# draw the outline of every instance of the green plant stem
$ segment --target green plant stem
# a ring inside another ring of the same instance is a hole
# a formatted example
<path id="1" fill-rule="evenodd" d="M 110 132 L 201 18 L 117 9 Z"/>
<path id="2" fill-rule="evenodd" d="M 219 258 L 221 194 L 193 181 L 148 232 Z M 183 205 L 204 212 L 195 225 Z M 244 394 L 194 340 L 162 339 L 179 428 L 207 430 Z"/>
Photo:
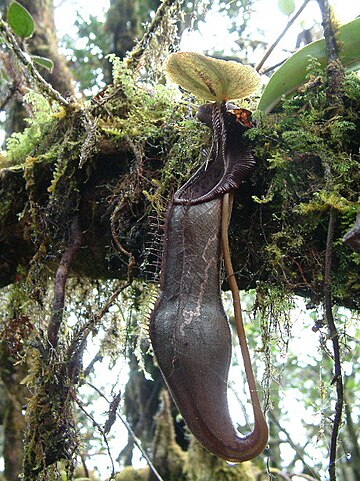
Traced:
<path id="1" fill-rule="evenodd" d="M 0 32 L 4 37 L 8 45 L 13 49 L 14 53 L 19 60 L 26 69 L 28 73 L 34 81 L 38 86 L 41 91 L 45 93 L 48 97 L 55 101 L 67 109 L 70 107 L 70 102 L 63 98 L 60 93 L 56 90 L 47 82 L 45 80 L 38 71 L 31 59 L 29 55 L 21 49 L 19 44 L 16 38 L 4 20 L 0 20 Z"/>
<path id="2" fill-rule="evenodd" d="M 259 72 L 262 67 L 273 51 L 284 36 L 288 30 L 290 28 L 309 2 L 309 0 L 305 0 L 303 4 L 289 21 L 283 30 L 274 42 L 269 48 L 262 59 L 256 67 L 256 70 Z"/>

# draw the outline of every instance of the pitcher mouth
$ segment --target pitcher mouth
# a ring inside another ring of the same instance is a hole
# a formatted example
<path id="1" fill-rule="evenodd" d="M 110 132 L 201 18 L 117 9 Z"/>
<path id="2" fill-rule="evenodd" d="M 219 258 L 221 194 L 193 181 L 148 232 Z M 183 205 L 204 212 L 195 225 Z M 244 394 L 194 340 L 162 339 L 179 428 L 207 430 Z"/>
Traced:
<path id="1" fill-rule="evenodd" d="M 251 117 L 251 111 L 242 109 L 231 103 L 220 103 L 208 103 L 200 106 L 197 116 L 199 120 L 213 130 L 213 142 L 208 156 L 203 164 L 195 173 L 175 194 L 173 200 L 174 204 L 193 205 L 211 200 L 239 187 L 242 182 L 249 176 L 255 167 L 255 161 L 251 153 L 250 147 L 244 143 L 243 133 L 254 126 Z"/>

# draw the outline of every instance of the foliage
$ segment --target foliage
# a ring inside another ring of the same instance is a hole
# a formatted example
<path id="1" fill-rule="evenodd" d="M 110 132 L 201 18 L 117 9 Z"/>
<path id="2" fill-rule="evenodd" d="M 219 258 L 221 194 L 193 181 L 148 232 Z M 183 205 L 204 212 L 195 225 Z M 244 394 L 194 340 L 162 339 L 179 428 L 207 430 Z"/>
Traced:
<path id="1" fill-rule="evenodd" d="M 310 58 L 316 58 L 320 65 L 324 68 L 327 63 L 327 56 L 325 44 L 325 40 L 323 39 L 307 45 L 288 58 L 276 72 L 272 75 L 261 96 L 258 108 L 265 112 L 271 112 L 277 104 L 281 101 L 282 97 L 290 94 L 306 82 L 306 78 L 307 66 Z M 356 19 L 347 24 L 339 27 L 338 40 L 340 47 L 340 58 L 344 66 L 355 71 L 359 66 L 360 60 L 359 54 L 360 38 L 359 30 L 360 24 L 360 19 Z"/>
<path id="2" fill-rule="evenodd" d="M 289 16 L 290 15 L 294 12 L 295 8 L 295 1 L 293 0 L 278 0 L 278 7 L 282 14 Z"/>
<path id="3" fill-rule="evenodd" d="M 22 132 L 12 134 L 7 141 L 7 160 L 10 165 L 17 165 L 25 162 L 28 157 L 34 154 L 36 148 L 42 140 L 47 131 L 48 132 L 53 128 L 53 124 L 56 123 L 56 117 L 47 99 L 40 94 L 35 92 L 29 92 L 24 99 L 27 102 L 32 106 L 33 116 L 26 119 L 29 126 Z M 0 166 L 5 168 L 5 165 Z"/>
<path id="4" fill-rule="evenodd" d="M 26 8 L 17 1 L 13 0 L 7 10 L 7 18 L 8 22 L 14 33 L 22 39 L 26 39 L 32 37 L 35 31 L 35 24 L 34 20 L 32 16 Z M 52 60 L 48 58 L 42 56 L 36 55 L 30 55 L 30 57 L 35 63 L 44 67 L 51 72 L 53 70 L 54 64 Z"/>
<path id="5" fill-rule="evenodd" d="M 16 1 L 12 1 L 7 13 L 7 17 L 9 24 L 15 33 L 19 36 L 23 38 L 27 38 L 32 36 L 35 29 L 35 25 L 34 21 L 32 17 L 26 8 Z"/>
<path id="6" fill-rule="evenodd" d="M 97 18 L 91 15 L 87 18 L 83 18 L 78 11 L 75 23 L 78 33 L 76 41 L 73 37 L 66 35 L 61 39 L 61 44 L 65 51 L 68 62 L 75 79 L 79 84 L 80 90 L 87 95 L 96 94 L 100 88 L 105 86 L 103 70 L 105 65 L 105 57 L 110 49 L 110 40 L 108 32 L 104 28 L 104 22 Z"/>

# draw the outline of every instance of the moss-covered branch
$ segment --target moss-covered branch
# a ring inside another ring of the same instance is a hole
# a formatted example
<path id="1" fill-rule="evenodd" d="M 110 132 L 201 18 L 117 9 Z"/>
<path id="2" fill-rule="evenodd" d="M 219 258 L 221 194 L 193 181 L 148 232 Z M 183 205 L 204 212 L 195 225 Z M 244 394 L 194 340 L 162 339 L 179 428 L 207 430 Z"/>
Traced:
<path id="1" fill-rule="evenodd" d="M 8 44 L 13 50 L 15 54 L 25 69 L 27 73 L 33 80 L 38 87 L 40 91 L 56 102 L 66 108 L 70 108 L 70 103 L 56 90 L 47 82 L 45 80 L 38 71 L 30 57 L 21 49 L 14 35 L 11 31 L 7 24 L 2 20 L 0 20 L 0 31 L 4 38 Z"/>

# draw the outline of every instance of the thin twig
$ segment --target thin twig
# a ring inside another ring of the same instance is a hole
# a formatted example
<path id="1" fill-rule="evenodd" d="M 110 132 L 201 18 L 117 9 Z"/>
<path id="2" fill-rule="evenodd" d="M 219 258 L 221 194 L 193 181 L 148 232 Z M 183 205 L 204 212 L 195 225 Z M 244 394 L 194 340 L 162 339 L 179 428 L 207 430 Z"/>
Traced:
<path id="1" fill-rule="evenodd" d="M 141 441 L 137 437 L 131 427 L 128 423 L 119 412 L 116 412 L 117 417 L 119 418 L 125 427 L 132 438 L 135 444 L 140 451 L 142 455 L 146 461 L 149 467 L 155 476 L 159 481 L 164 481 L 163 479 L 156 469 L 143 447 L 141 445 Z M 88 382 L 86 384 L 93 388 L 109 405 L 110 403 L 107 398 L 102 391 L 101 391 L 95 386 Z"/>
<path id="2" fill-rule="evenodd" d="M 75 401 L 80 409 L 84 412 L 85 416 L 87 416 L 92 422 L 94 427 L 96 427 L 96 428 L 103 438 L 105 443 L 109 458 L 111 463 L 112 469 L 112 473 L 110 477 L 110 479 L 114 477 L 115 475 L 115 467 L 114 462 L 112 458 L 110 447 L 108 443 L 107 437 L 105 432 L 103 428 L 98 424 L 92 414 L 87 411 L 84 407 L 80 400 L 76 397 L 75 396 Z"/>
<path id="3" fill-rule="evenodd" d="M 9 90 L 8 94 L 5 97 L 5 98 L 0 101 L 0 111 L 4 110 L 6 106 L 12 99 L 15 95 L 17 91 L 17 86 L 13 85 Z"/>
<path id="4" fill-rule="evenodd" d="M 36 68 L 29 55 L 21 49 L 18 43 L 16 38 L 11 31 L 7 24 L 2 20 L 0 20 L 0 31 L 8 44 L 12 48 L 14 53 L 26 69 L 36 84 L 40 87 L 41 91 L 45 92 L 50 98 L 57 102 L 64 107 L 68 109 L 70 107 L 70 103 L 66 99 L 62 97 L 60 93 L 51 86 L 41 75 Z"/>
<path id="5" fill-rule="evenodd" d="M 55 277 L 54 292 L 54 296 L 52 308 L 52 313 L 48 328 L 48 340 L 52 347 L 56 347 L 58 343 L 59 331 L 62 320 L 65 300 L 65 288 L 70 268 L 81 245 L 81 232 L 78 215 L 76 215 L 73 220 L 70 229 L 70 238 L 68 247 L 65 250 L 60 261 Z"/>
<path id="6" fill-rule="evenodd" d="M 281 426 L 278 420 L 271 410 L 269 410 L 269 417 L 270 419 L 282 433 L 286 435 L 287 441 L 294 450 L 296 453 L 298 458 L 308 470 L 312 472 L 315 477 L 316 475 L 316 474 L 314 470 L 310 467 L 304 458 L 304 454 L 302 449 L 293 441 L 290 435 L 286 429 Z M 320 479 L 314 477 L 314 478 L 311 479 Z"/>
<path id="7" fill-rule="evenodd" d="M 267 74 L 273 70 L 281 66 L 286 61 L 288 57 L 287 57 L 282 60 L 278 62 L 270 67 L 268 67 L 262 70 L 261 73 L 262 75 L 266 75 Z"/>
<path id="8" fill-rule="evenodd" d="M 91 361 L 88 365 L 83 371 L 83 376 L 85 380 L 90 374 L 93 370 L 95 363 L 96 363 L 103 360 L 103 356 L 104 357 L 101 350 L 98 351 L 98 352 Z"/>
<path id="9" fill-rule="evenodd" d="M 273 51 L 284 36 L 288 30 L 290 28 L 309 2 L 309 0 L 305 0 L 303 4 L 299 9 L 289 21 L 281 33 L 274 42 L 269 48 L 262 59 L 259 63 L 256 68 L 257 71 L 261 71 L 260 70 Z"/>
<path id="10" fill-rule="evenodd" d="M 332 383 L 336 385 L 336 391 L 337 397 L 335 407 L 335 413 L 331 438 L 329 461 L 329 473 L 330 481 L 336 481 L 336 459 L 338 435 L 341 422 L 344 399 L 344 393 L 340 353 L 339 336 L 334 319 L 332 309 L 332 299 L 331 276 L 333 253 L 334 232 L 336 221 L 336 212 L 334 208 L 330 208 L 330 212 L 326 245 L 325 261 L 324 284 L 324 294 L 325 316 L 329 331 L 329 335 L 333 346 L 334 372 Z"/>
<path id="11" fill-rule="evenodd" d="M 261 471 L 256 477 L 256 481 L 262 481 L 262 479 L 266 479 L 264 477 L 266 476 L 268 481 L 269 480 L 287 481 L 291 481 L 291 479 L 287 474 L 280 471 L 279 469 L 275 468 L 269 468 L 271 469 L 265 471 Z"/>
<path id="12" fill-rule="evenodd" d="M 336 396 L 335 413 L 331 437 L 329 460 L 329 481 L 336 481 L 336 459 L 338 438 L 342 415 L 344 400 L 344 390 L 342 374 L 339 337 L 333 314 L 332 305 L 332 279 L 333 247 L 337 213 L 335 209 L 331 207 L 329 213 L 328 229 L 327 233 L 325 257 L 324 278 L 324 302 L 325 316 L 333 349 L 334 371 L 334 376 L 331 384 L 336 384 Z M 344 108 L 343 97 L 343 87 L 345 75 L 343 66 L 339 58 L 339 46 L 336 39 L 336 29 L 332 21 L 330 6 L 328 0 L 317 0 L 321 11 L 322 19 L 328 62 L 327 72 L 328 78 L 327 98 L 329 106 L 328 113 L 329 117 L 338 116 L 342 114 Z M 331 167 L 327 162 L 324 162 L 325 180 L 327 187 L 331 189 L 333 182 Z"/>
<path id="13" fill-rule="evenodd" d="M 116 394 L 110 404 L 108 414 L 108 418 L 105 423 L 104 426 L 104 433 L 107 434 L 109 433 L 112 427 L 116 420 L 116 415 L 122 396 L 120 391 L 118 394 Z"/>
<path id="14" fill-rule="evenodd" d="M 318 478 L 315 478 L 309 475 L 302 473 L 298 474 L 293 474 L 291 475 L 291 479 L 295 478 L 298 479 L 298 478 L 310 481 L 318 481 Z"/>
<path id="15" fill-rule="evenodd" d="M 116 232 L 115 222 L 117 215 L 120 211 L 122 207 L 122 202 L 120 202 L 115 208 L 113 213 L 112 213 L 110 221 L 110 225 L 112 237 L 117 246 L 121 253 L 128 257 L 128 282 L 131 283 L 133 279 L 133 273 L 136 266 L 136 262 L 135 257 L 131 252 L 124 248 L 120 241 Z"/>

